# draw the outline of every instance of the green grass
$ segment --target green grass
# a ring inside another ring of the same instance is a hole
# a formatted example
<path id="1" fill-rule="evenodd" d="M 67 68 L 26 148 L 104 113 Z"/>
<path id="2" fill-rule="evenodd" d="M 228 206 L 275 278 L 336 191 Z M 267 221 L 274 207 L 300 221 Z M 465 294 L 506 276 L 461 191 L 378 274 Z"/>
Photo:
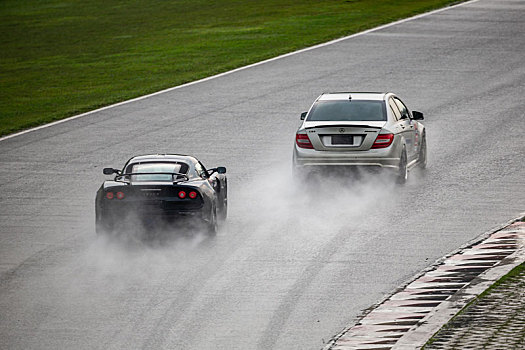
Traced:
<path id="1" fill-rule="evenodd" d="M 479 295 L 476 299 L 480 299 L 491 293 L 495 289 L 502 285 L 504 285 L 508 283 L 512 283 L 518 276 L 522 275 L 525 271 L 525 263 L 523 263 L 515 267 L 508 273 L 493 284 Z"/>
<path id="2" fill-rule="evenodd" d="M 104 0 L 1 0 L 0 6 L 0 135 L 6 134 L 191 81 L 356 32 L 446 5 L 455 2 L 450 0 L 287 0 Z"/>
<path id="3" fill-rule="evenodd" d="M 462 316 L 463 316 L 470 307 L 489 295 L 495 290 L 501 286 L 505 287 L 505 285 L 516 283 L 516 279 L 517 281 L 523 280 L 523 276 L 525 272 L 525 263 L 521 263 L 521 264 L 515 267 L 509 272 L 494 283 L 479 295 L 472 300 L 466 305 L 444 325 L 430 338 L 422 348 L 424 350 L 428 346 L 432 345 L 436 341 L 439 336 L 440 332 L 453 328 L 458 326 L 453 322 Z M 525 220 L 523 217 L 522 220 Z"/>

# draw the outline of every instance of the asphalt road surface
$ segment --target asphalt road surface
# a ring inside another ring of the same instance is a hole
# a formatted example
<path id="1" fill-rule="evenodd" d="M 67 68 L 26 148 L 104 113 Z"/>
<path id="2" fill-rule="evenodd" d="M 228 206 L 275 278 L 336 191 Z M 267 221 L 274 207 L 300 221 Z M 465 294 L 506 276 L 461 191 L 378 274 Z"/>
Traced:
<path id="1" fill-rule="evenodd" d="M 317 349 L 369 307 L 433 261 L 525 211 L 525 99 L 525 1 L 481 0 L 264 64 L 12 138 L 0 142 L 0 349 Z M 365 177 L 355 183 L 327 182 L 312 186 L 299 185 L 290 177 L 291 151 L 299 116 L 322 91 L 393 91 L 403 98 L 410 108 L 424 112 L 428 131 L 429 165 L 426 173 L 412 172 L 408 184 L 398 188 L 382 177 Z M 194 154 L 208 166 L 224 165 L 229 169 L 230 219 L 215 239 L 179 236 L 168 242 L 109 241 L 94 234 L 94 195 L 104 178 L 102 167 L 118 166 L 135 154 L 158 153 Z"/>

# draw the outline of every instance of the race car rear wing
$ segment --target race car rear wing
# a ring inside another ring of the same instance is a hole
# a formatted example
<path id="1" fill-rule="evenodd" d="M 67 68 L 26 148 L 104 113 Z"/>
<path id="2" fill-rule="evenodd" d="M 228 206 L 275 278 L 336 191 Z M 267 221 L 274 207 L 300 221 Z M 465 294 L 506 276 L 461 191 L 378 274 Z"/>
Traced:
<path id="1" fill-rule="evenodd" d="M 189 180 L 189 178 L 186 174 L 174 172 L 141 172 L 139 173 L 131 173 L 119 174 L 115 177 L 114 181 L 121 182 L 128 184 L 131 184 L 131 176 L 146 175 L 171 175 L 172 177 L 172 181 L 174 184 L 180 182 Z M 182 179 L 178 179 L 175 177 L 179 177 L 179 176 L 183 178 Z"/>

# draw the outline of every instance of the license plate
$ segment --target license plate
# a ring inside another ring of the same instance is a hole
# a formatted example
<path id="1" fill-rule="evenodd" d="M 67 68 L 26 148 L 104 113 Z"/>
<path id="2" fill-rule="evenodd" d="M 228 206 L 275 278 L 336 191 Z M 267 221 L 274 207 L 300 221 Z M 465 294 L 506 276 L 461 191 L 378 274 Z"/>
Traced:
<path id="1" fill-rule="evenodd" d="M 331 141 L 332 145 L 353 145 L 354 142 L 353 137 L 352 135 L 332 135 L 332 137 Z"/>

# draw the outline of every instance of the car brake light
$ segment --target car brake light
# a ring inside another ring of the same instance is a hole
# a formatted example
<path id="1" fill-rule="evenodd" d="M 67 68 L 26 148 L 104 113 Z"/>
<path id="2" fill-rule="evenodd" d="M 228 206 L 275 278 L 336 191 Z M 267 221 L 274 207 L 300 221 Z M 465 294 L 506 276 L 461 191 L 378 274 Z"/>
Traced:
<path id="1" fill-rule="evenodd" d="M 186 197 L 186 192 L 182 191 L 181 190 L 178 194 L 179 198 L 180 198 L 182 199 Z"/>
<path id="2" fill-rule="evenodd" d="M 114 198 L 114 193 L 112 192 L 107 192 L 106 194 L 106 198 L 110 200 Z"/>
<path id="3" fill-rule="evenodd" d="M 197 193 L 193 191 L 189 193 L 189 197 L 192 199 L 195 199 L 197 197 Z"/>
<path id="4" fill-rule="evenodd" d="M 296 143 L 298 147 L 308 149 L 312 149 L 314 148 L 307 134 L 301 134 L 297 133 L 296 136 Z"/>
<path id="5" fill-rule="evenodd" d="M 381 148 L 385 148 L 391 145 L 393 141 L 394 137 L 394 134 L 390 133 L 388 134 L 381 134 L 377 135 L 377 137 L 374 143 L 371 148 L 376 149 Z"/>
<path id="6" fill-rule="evenodd" d="M 125 196 L 123 192 L 117 192 L 116 196 L 118 200 L 119 199 L 120 200 L 124 198 Z"/>

